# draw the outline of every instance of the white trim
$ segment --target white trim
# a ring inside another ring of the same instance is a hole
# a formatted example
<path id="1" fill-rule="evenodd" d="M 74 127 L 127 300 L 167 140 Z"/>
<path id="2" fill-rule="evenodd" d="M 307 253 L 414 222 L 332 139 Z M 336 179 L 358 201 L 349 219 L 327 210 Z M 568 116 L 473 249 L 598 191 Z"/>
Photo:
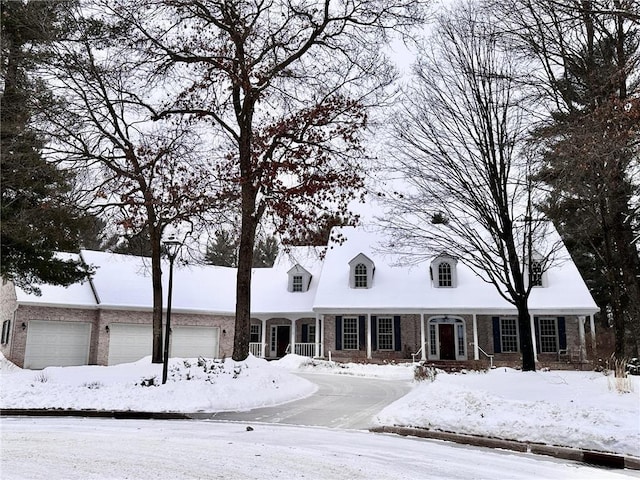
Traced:
<path id="1" fill-rule="evenodd" d="M 535 325 L 534 316 L 531 312 L 530 315 L 530 326 L 532 341 L 532 345 L 534 357 L 534 362 L 538 362 L 537 345 L 537 340 L 535 330 Z M 518 337 L 518 341 L 520 342 L 520 340 Z M 556 320 L 556 324 L 557 326 L 557 322 Z M 521 350 L 520 347 L 519 350 Z"/>
<path id="2" fill-rule="evenodd" d="M 454 333 L 453 337 L 455 356 L 455 361 L 463 361 L 468 359 L 466 324 L 466 320 L 459 316 L 445 316 L 439 315 L 428 318 L 427 323 L 427 327 L 428 336 L 427 347 L 428 349 L 427 356 L 429 360 L 441 360 L 440 346 L 439 327 L 441 323 L 449 324 L 453 325 L 453 329 Z M 434 356 L 431 352 L 431 329 L 430 327 L 433 320 L 445 320 L 438 322 L 434 322 L 435 332 L 436 352 Z M 463 355 L 459 354 L 459 347 L 461 339 L 459 337 L 457 325 L 462 325 L 462 330 L 463 334 L 462 343 L 464 351 Z"/>
<path id="3" fill-rule="evenodd" d="M 369 313 L 367 314 L 366 337 L 366 345 L 367 359 L 371 359 L 372 357 L 372 333 L 371 314 Z"/>
<path id="4" fill-rule="evenodd" d="M 427 342 L 425 336 L 425 318 L 423 313 L 420 314 L 421 321 L 420 319 L 421 343 L 421 360 L 424 360 L 423 361 L 427 359 Z"/>
<path id="5" fill-rule="evenodd" d="M 480 359 L 479 355 L 478 334 L 477 316 L 474 312 L 472 319 L 473 325 L 473 331 L 474 353 L 474 360 L 477 360 L 476 361 Z"/>

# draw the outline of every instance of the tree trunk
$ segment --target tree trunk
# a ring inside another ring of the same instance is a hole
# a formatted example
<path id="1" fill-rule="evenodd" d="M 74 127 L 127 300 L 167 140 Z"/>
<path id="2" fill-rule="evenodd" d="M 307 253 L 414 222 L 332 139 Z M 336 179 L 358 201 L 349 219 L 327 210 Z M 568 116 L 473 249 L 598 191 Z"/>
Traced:
<path id="1" fill-rule="evenodd" d="M 236 310 L 234 344 L 232 358 L 236 361 L 241 361 L 246 359 L 249 353 L 251 306 L 251 284 L 255 237 L 257 222 L 254 212 L 256 195 L 255 190 L 249 183 L 243 183 L 242 188 L 242 208 L 240 242 L 238 253 L 238 261 L 236 295 Z"/>
<path id="2" fill-rule="evenodd" d="M 161 257 L 161 232 L 154 224 L 150 223 L 149 228 L 152 254 L 151 261 L 152 279 L 153 301 L 153 334 L 152 357 L 152 363 L 163 363 L 163 295 L 162 280 Z"/>
<path id="3" fill-rule="evenodd" d="M 528 308 L 527 301 L 523 300 L 524 301 L 518 301 L 517 307 L 518 311 L 518 320 L 520 343 L 520 347 L 522 358 L 522 371 L 536 371 L 535 358 L 535 354 L 533 346 L 533 342 L 531 328 L 531 320 Z"/>

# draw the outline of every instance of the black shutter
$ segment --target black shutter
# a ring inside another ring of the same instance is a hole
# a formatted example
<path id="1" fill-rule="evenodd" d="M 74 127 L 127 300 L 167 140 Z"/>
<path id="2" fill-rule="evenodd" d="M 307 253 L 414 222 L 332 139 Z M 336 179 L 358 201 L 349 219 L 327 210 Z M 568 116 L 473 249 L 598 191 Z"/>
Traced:
<path id="1" fill-rule="evenodd" d="M 535 333 L 536 349 L 537 353 L 541 353 L 540 329 L 539 322 L 539 317 L 534 317 L 534 327 Z"/>
<path id="2" fill-rule="evenodd" d="M 360 351 L 365 349 L 366 337 L 365 327 L 366 323 L 366 319 L 364 315 L 360 315 L 362 316 L 359 316 L 359 347 Z"/>
<path id="3" fill-rule="evenodd" d="M 565 317 L 557 317 L 558 327 L 559 347 L 560 351 L 567 348 L 566 327 Z"/>
<path id="4" fill-rule="evenodd" d="M 493 335 L 494 349 L 494 353 L 501 353 L 501 344 L 500 325 L 500 321 L 499 317 L 492 317 L 493 327 Z"/>
<path id="5" fill-rule="evenodd" d="M 394 316 L 394 337 L 395 343 L 394 347 L 395 351 L 401 351 L 402 342 L 401 339 L 401 317 L 399 316 Z"/>
<path id="6" fill-rule="evenodd" d="M 370 331 L 371 336 L 372 350 L 374 351 L 378 349 L 377 342 L 377 316 L 371 316 L 371 333 Z"/>
<path id="7" fill-rule="evenodd" d="M 308 343 L 308 325 L 306 324 L 302 324 L 301 329 L 301 343 Z"/>
<path id="8" fill-rule="evenodd" d="M 342 350 L 342 316 L 336 316 L 335 325 L 336 329 L 335 342 L 335 349 L 338 350 Z"/>

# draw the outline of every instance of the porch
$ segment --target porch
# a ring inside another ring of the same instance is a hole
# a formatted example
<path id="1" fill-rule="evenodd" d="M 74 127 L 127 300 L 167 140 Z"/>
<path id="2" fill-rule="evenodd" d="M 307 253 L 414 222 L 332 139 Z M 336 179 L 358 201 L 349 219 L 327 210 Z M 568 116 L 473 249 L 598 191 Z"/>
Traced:
<path id="1" fill-rule="evenodd" d="M 292 352 L 298 355 L 313 358 L 323 357 L 323 342 L 322 321 L 319 316 L 315 318 L 273 318 L 251 319 L 249 353 L 258 358 L 275 359 L 280 358 Z"/>

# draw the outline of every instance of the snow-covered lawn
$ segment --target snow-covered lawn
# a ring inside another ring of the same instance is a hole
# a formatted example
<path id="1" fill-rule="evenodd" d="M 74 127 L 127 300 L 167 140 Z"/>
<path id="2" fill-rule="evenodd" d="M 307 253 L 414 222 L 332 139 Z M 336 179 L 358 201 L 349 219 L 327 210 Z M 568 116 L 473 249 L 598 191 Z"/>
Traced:
<path id="1" fill-rule="evenodd" d="M 596 372 L 558 371 L 524 373 L 509 369 L 500 368 L 486 373 L 447 374 L 440 372 L 433 382 L 419 382 L 408 395 L 382 410 L 374 421 L 381 425 L 401 425 L 590 449 L 640 456 L 640 377 L 631 377 L 632 392 L 620 394 L 612 386 L 612 377 Z M 291 355 L 277 362 L 269 362 L 251 357 L 244 362 L 183 360 L 172 359 L 168 384 L 158 386 L 162 366 L 151 364 L 148 358 L 135 363 L 114 366 L 50 367 L 40 371 L 22 370 L 5 361 L 0 361 L 0 408 L 55 408 L 185 412 L 243 410 L 283 403 L 311 395 L 317 387 L 292 373 L 298 372 L 366 376 L 409 381 L 413 376 L 413 366 L 408 364 L 386 365 L 334 364 Z"/>

